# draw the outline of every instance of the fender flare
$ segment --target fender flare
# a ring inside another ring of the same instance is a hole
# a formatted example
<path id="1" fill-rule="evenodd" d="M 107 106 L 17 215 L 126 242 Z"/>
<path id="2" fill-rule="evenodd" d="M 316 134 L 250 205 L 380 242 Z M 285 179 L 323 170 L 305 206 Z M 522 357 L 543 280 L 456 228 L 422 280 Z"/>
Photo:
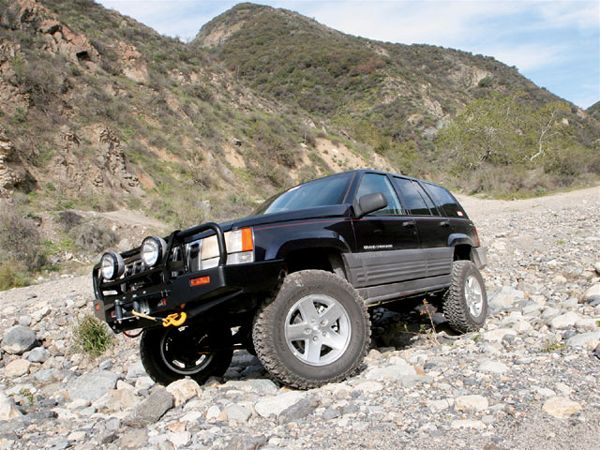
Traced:
<path id="1" fill-rule="evenodd" d="M 474 243 L 471 237 L 463 233 L 451 233 L 448 238 L 448 247 L 455 247 L 459 245 L 467 245 L 473 248 L 475 247 Z"/>

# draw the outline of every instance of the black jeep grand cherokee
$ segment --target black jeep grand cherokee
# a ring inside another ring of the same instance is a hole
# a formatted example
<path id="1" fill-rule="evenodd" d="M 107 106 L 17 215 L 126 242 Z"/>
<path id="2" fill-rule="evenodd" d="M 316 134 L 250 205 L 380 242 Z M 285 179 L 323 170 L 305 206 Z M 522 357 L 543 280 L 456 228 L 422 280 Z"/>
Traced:
<path id="1" fill-rule="evenodd" d="M 164 385 L 187 375 L 202 383 L 210 376 L 221 376 L 229 366 L 234 348 L 245 348 L 256 355 L 275 379 L 300 389 L 342 380 L 357 370 L 371 343 L 368 307 L 416 296 L 434 295 L 442 299 L 443 311 L 452 327 L 461 332 L 474 331 L 483 325 L 487 312 L 487 296 L 479 269 L 486 263 L 475 227 L 453 195 L 435 184 L 398 175 L 369 170 L 358 170 L 322 178 L 294 187 L 266 201 L 253 216 L 221 224 L 207 223 L 182 231 L 175 231 L 164 239 L 156 236 L 147 237 L 140 247 L 123 253 L 106 252 L 93 271 L 96 314 L 117 333 L 143 328 L 140 345 L 142 362 L 151 377 Z"/>

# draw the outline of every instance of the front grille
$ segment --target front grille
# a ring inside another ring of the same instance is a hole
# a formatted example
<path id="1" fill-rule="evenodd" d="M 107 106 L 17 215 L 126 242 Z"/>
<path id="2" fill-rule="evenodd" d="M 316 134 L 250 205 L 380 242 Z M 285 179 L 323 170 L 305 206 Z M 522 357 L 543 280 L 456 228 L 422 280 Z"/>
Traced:
<path id="1" fill-rule="evenodd" d="M 126 264 L 124 274 L 120 277 L 123 279 L 136 274 L 143 272 L 145 269 L 143 262 L 140 260 L 135 260 L 131 262 Z"/>

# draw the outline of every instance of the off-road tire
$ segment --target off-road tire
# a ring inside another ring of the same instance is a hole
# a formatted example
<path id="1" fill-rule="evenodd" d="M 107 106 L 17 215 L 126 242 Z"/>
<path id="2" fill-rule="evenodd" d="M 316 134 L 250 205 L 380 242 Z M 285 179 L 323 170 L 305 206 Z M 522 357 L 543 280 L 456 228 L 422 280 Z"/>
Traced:
<path id="1" fill-rule="evenodd" d="M 461 333 L 473 332 L 478 330 L 484 325 L 488 312 L 487 296 L 483 279 L 477 267 L 470 260 L 460 260 L 453 262 L 451 274 L 451 285 L 444 294 L 442 302 L 443 310 L 444 315 L 453 329 Z M 476 318 L 470 311 L 467 302 L 465 292 L 466 282 L 469 276 L 475 277 L 480 284 L 483 299 L 483 303 L 481 313 Z"/>
<path id="2" fill-rule="evenodd" d="M 163 359 L 161 355 L 161 347 L 165 333 L 174 332 L 174 328 L 153 327 L 145 330 L 142 335 L 140 342 L 140 350 L 141 360 L 144 367 L 149 376 L 156 382 L 163 385 L 167 385 L 174 381 L 184 378 L 187 376 L 202 384 L 210 377 L 221 377 L 227 370 L 231 362 L 233 351 L 231 344 L 231 330 L 226 327 L 213 327 L 205 331 L 212 345 L 218 346 L 218 349 L 212 353 L 212 358 L 205 367 L 195 373 L 180 373 L 173 371 Z"/>
<path id="3" fill-rule="evenodd" d="M 308 389 L 343 380 L 357 372 L 369 348 L 371 331 L 368 311 L 364 301 L 357 292 L 347 281 L 332 273 L 318 270 L 306 270 L 293 273 L 286 277 L 273 301 L 264 305 L 256 314 L 253 326 L 253 340 L 257 356 L 272 378 L 286 385 L 300 389 Z M 303 362 L 292 353 L 285 339 L 285 323 L 288 312 L 298 300 L 310 294 L 327 295 L 339 302 L 348 315 L 351 328 L 348 344 L 343 354 L 332 363 L 321 366 L 313 366 Z"/>

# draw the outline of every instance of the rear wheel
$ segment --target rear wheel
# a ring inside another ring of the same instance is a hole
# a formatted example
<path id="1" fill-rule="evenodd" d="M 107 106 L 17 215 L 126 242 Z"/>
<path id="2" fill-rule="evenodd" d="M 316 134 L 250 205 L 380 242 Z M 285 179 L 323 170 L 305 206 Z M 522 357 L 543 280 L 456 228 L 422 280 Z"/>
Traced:
<path id="1" fill-rule="evenodd" d="M 142 363 L 149 376 L 158 383 L 165 385 L 187 376 L 202 384 L 211 376 L 221 377 L 230 365 L 233 352 L 231 342 L 231 329 L 224 327 L 218 327 L 206 328 L 198 326 L 184 326 L 177 328 L 172 327 L 164 328 L 153 328 L 145 330 L 140 341 L 140 351 Z"/>
<path id="2" fill-rule="evenodd" d="M 294 273 L 286 277 L 276 298 L 257 314 L 253 329 L 253 339 L 258 358 L 273 377 L 282 383 L 302 389 L 312 388 L 331 382 L 341 381 L 357 370 L 367 352 L 370 341 L 370 324 L 366 306 L 354 288 L 345 280 L 329 272 L 314 270 L 307 270 Z"/>
<path id="3" fill-rule="evenodd" d="M 453 262 L 451 277 L 451 285 L 444 295 L 443 300 L 443 311 L 452 328 L 460 332 L 470 332 L 479 330 L 484 324 L 487 316 L 488 310 L 487 296 L 483 279 L 479 271 L 471 261 L 465 260 L 462 260 Z"/>

